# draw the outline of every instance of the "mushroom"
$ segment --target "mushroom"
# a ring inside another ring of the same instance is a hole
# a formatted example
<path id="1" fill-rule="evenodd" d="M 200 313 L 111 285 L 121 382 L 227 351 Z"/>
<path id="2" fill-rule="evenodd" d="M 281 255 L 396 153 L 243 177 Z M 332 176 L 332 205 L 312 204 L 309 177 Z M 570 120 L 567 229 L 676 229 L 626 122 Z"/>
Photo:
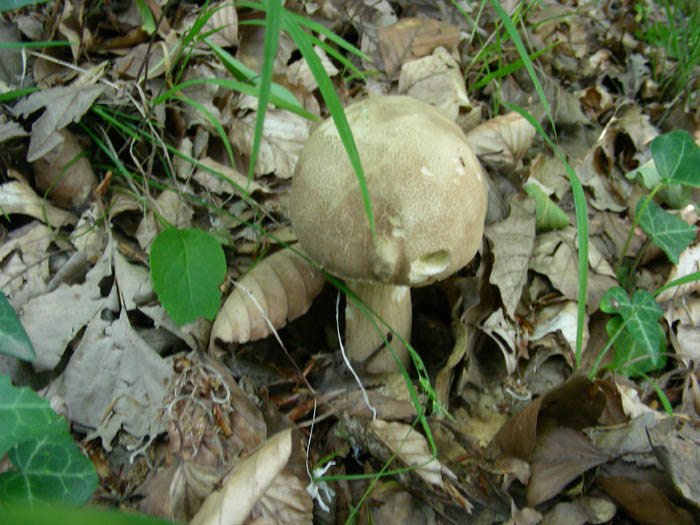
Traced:
<path id="1" fill-rule="evenodd" d="M 329 273 L 345 280 L 349 289 L 404 339 L 409 340 L 411 327 L 411 306 L 410 287 L 428 285 L 448 276 L 468 263 L 480 247 L 487 201 L 485 176 L 461 129 L 437 108 L 407 96 L 375 96 L 346 107 L 346 116 L 353 133 L 366 179 L 375 223 L 376 239 L 372 236 L 359 185 L 333 121 L 329 119 L 320 124 L 307 141 L 296 164 L 290 196 L 290 214 L 292 226 L 304 251 Z M 345 347 L 351 360 L 365 363 L 367 372 L 378 373 L 396 370 L 398 365 L 374 325 L 386 329 L 378 320 L 370 321 L 349 299 L 346 309 Z M 399 360 L 407 367 L 409 361 L 408 351 L 398 339 L 384 332 Z"/>

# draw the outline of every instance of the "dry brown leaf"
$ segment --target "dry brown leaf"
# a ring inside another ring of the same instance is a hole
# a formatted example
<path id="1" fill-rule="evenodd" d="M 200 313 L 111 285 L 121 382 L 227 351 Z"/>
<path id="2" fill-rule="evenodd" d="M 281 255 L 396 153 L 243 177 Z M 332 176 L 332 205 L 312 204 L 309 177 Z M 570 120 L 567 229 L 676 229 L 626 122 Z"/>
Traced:
<path id="1" fill-rule="evenodd" d="M 653 482 L 657 480 L 639 479 L 623 476 L 611 476 L 603 475 L 597 477 L 596 482 L 604 490 L 619 504 L 632 519 L 640 523 L 663 525 L 669 524 L 680 525 L 692 525 L 696 523 L 691 514 L 686 510 L 677 506 L 671 501 L 666 493 Z"/>
<path id="2" fill-rule="evenodd" d="M 554 422 L 560 426 L 578 430 L 594 425 L 602 412 L 605 400 L 603 395 L 590 380 L 584 376 L 576 375 L 546 394 L 533 400 L 522 410 L 511 417 L 494 438 L 489 446 L 490 453 L 495 456 L 499 455 L 512 456 L 529 462 L 537 444 L 541 426 Z"/>
<path id="3" fill-rule="evenodd" d="M 243 523 L 250 513 L 256 503 L 272 484 L 287 464 L 292 452 L 292 429 L 287 429 L 268 439 L 258 451 L 237 464 L 233 472 L 224 483 L 223 487 L 209 495 L 199 511 L 190 523 L 193 525 L 219 525 L 223 523 Z"/>
<path id="4" fill-rule="evenodd" d="M 51 150 L 47 152 L 33 162 L 36 187 L 43 192 L 48 191 L 48 197 L 62 207 L 68 209 L 79 209 L 87 202 L 97 181 L 90 162 L 85 155 L 74 134 L 65 129 L 55 132 L 61 137 L 61 141 Z"/>
<path id="5" fill-rule="evenodd" d="M 504 115 L 500 115 L 482 123 L 471 130 L 466 135 L 467 141 L 482 162 L 502 169 L 513 170 L 531 146 L 536 133 L 535 129 L 526 119 L 516 112 L 512 112 Z"/>
<path id="6" fill-rule="evenodd" d="M 128 50 L 126 55 L 114 60 L 113 69 L 116 73 L 129 78 L 135 78 L 139 74 L 142 76 L 146 75 L 150 79 L 156 78 L 162 75 L 165 71 L 169 71 L 173 64 L 173 60 L 179 48 L 179 44 L 176 34 L 172 33 L 167 35 L 166 41 L 160 40 L 153 43 L 143 43 L 133 47 Z"/>
<path id="7" fill-rule="evenodd" d="M 403 63 L 431 54 L 437 47 L 442 46 L 450 50 L 454 50 L 459 42 L 460 36 L 459 28 L 437 20 L 428 18 L 404 18 L 389 27 L 378 27 L 379 44 L 384 63 L 386 73 L 390 76 L 397 72 Z"/>
<path id="8" fill-rule="evenodd" d="M 442 465 L 433 455 L 424 436 L 419 433 L 409 425 L 402 423 L 385 421 L 377 419 L 370 422 L 369 427 L 382 442 L 408 466 L 416 467 L 413 472 L 421 478 L 428 484 L 443 488 Z"/>
<path id="9" fill-rule="evenodd" d="M 609 460 L 610 456 L 596 448 L 583 433 L 566 427 L 558 427 L 538 435 L 537 443 L 531 463 L 532 474 L 527 487 L 527 497 L 528 505 L 533 507 L 557 495 L 565 486 L 587 470 Z"/>
<path id="10" fill-rule="evenodd" d="M 285 468 L 280 474 L 276 476 L 272 484 L 264 493 L 253 508 L 251 515 L 251 524 L 259 525 L 296 523 L 300 524 L 313 522 L 313 501 L 306 488 L 308 483 L 303 481 L 292 472 L 290 468 Z"/>
<path id="11" fill-rule="evenodd" d="M 261 260 L 238 284 L 226 300 L 214 322 L 211 335 L 210 348 L 218 338 L 225 343 L 235 342 L 241 343 L 262 338 L 272 333 L 272 328 L 277 329 L 283 327 L 286 323 L 304 314 L 323 287 L 325 280 L 324 275 L 306 261 L 297 256 L 290 249 L 285 249 Z"/>
<path id="12" fill-rule="evenodd" d="M 47 154 L 64 140 L 63 136 L 55 132 L 64 128 L 72 122 L 78 122 L 104 91 L 105 87 L 101 85 L 92 85 L 83 87 L 63 86 L 45 89 L 36 92 L 21 100 L 13 109 L 14 114 L 26 117 L 45 106 L 46 110 L 42 115 L 32 126 L 32 132 L 26 160 L 32 162 Z"/>
<path id="13" fill-rule="evenodd" d="M 462 108 L 468 111 L 472 108 L 467 94 L 464 80 L 462 76 L 457 62 L 444 47 L 437 47 L 431 55 L 404 64 L 401 68 L 398 89 L 398 93 L 408 95 L 440 108 L 454 122 Z"/>
<path id="14" fill-rule="evenodd" d="M 535 240 L 535 200 L 522 194 L 513 194 L 508 200 L 511 211 L 507 219 L 498 223 L 486 227 L 484 232 L 487 239 L 491 242 L 494 255 L 494 265 L 488 281 L 498 287 L 506 313 L 512 318 L 519 303 L 523 288 L 527 280 L 527 272 Z"/>

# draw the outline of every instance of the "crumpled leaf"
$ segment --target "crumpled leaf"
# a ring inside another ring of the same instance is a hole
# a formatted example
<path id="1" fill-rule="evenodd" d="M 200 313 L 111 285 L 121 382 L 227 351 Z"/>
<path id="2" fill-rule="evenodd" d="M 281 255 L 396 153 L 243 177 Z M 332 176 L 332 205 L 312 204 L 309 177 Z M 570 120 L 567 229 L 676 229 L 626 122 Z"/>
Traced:
<path id="1" fill-rule="evenodd" d="M 468 98 L 464 81 L 458 63 L 454 58 L 444 47 L 440 46 L 435 49 L 431 55 L 405 63 L 401 68 L 397 93 L 408 95 L 440 108 L 452 121 L 456 120 L 461 108 L 471 110 L 471 104 Z"/>
<path id="2" fill-rule="evenodd" d="M 508 316 L 512 317 L 520 300 L 523 288 L 527 279 L 527 271 L 535 240 L 535 200 L 519 194 L 514 194 L 509 200 L 511 212 L 507 219 L 498 223 L 486 227 L 484 232 L 487 239 L 492 243 L 494 255 L 494 266 L 488 281 L 499 288 L 503 305 Z"/>
<path id="3" fill-rule="evenodd" d="M 215 44 L 223 47 L 238 46 L 238 20 L 236 8 L 232 3 L 226 1 L 224 2 L 217 2 L 210 4 L 209 10 L 215 10 L 214 14 L 210 17 L 201 29 L 201 35 L 216 31 L 207 37 Z"/>
<path id="4" fill-rule="evenodd" d="M 310 133 L 310 123 L 307 119 L 287 111 L 269 108 L 266 113 L 259 153 L 254 171 L 255 175 L 262 175 L 274 172 L 277 177 L 286 179 L 292 176 L 298 157 Z M 256 112 L 251 112 L 243 117 L 235 120 L 229 132 L 229 137 L 232 143 L 247 155 L 251 154 L 256 118 Z"/>
<path id="5" fill-rule="evenodd" d="M 472 129 L 466 134 L 466 138 L 472 149 L 483 163 L 501 168 L 512 170 L 530 148 L 536 133 L 535 128 L 522 116 L 516 112 L 511 112 L 504 115 L 500 115 L 486 121 Z"/>
<path id="6" fill-rule="evenodd" d="M 154 211 L 148 211 L 144 216 L 137 228 L 135 236 L 141 246 L 146 252 L 150 251 L 152 243 L 158 234 L 163 228 L 162 222 L 156 219 L 156 211 L 161 218 L 174 227 L 184 229 L 190 227 L 194 210 L 188 201 L 180 197 L 175 191 L 165 190 L 153 201 Z"/>
<path id="7" fill-rule="evenodd" d="M 45 155 L 64 140 L 57 132 L 72 122 L 78 122 L 105 90 L 105 86 L 98 84 L 80 87 L 70 86 L 62 86 L 40 90 L 20 101 L 12 110 L 15 115 L 23 115 L 26 119 L 31 113 L 45 107 L 46 111 L 32 126 L 32 132 L 26 160 L 32 162 Z"/>
<path id="8" fill-rule="evenodd" d="M 34 365 L 36 369 L 40 371 L 53 369 L 58 363 L 68 344 L 87 323 L 106 306 L 110 304 L 110 297 L 103 297 L 100 287 L 102 279 L 111 274 L 111 248 L 108 247 L 102 257 L 88 273 L 84 283 L 70 286 L 63 284 L 51 292 L 31 299 L 23 306 L 20 317 L 37 353 L 37 359 Z"/>
<path id="9" fill-rule="evenodd" d="M 155 353 L 135 332 L 129 322 L 126 310 L 122 309 L 119 319 L 113 322 L 102 320 L 98 314 L 91 319 L 84 334 L 64 372 L 50 387 L 49 396 L 59 395 L 66 401 L 71 419 L 95 430 L 86 439 L 101 438 L 103 447 L 108 451 L 112 449 L 112 441 L 119 430 L 124 430 L 139 440 L 146 436 L 153 437 L 164 430 L 164 424 L 159 416 L 170 379 L 173 374 L 171 365 Z"/>
<path id="10" fill-rule="evenodd" d="M 16 311 L 31 298 L 45 292 L 49 277 L 49 261 L 46 256 L 48 248 L 53 238 L 51 231 L 44 225 L 37 221 L 33 221 L 23 226 L 11 231 L 0 246 L 0 287 L 5 294 L 9 302 Z"/>
<path id="11" fill-rule="evenodd" d="M 384 69 L 387 75 L 391 76 L 398 71 L 402 64 L 430 54 L 435 48 L 442 46 L 450 50 L 456 48 L 460 38 L 459 28 L 438 20 L 427 18 L 403 18 L 390 26 L 380 25 L 378 29 L 379 45 L 384 63 Z"/>
<path id="12" fill-rule="evenodd" d="M 301 59 L 291 63 L 287 70 L 287 77 L 292 85 L 301 85 L 307 92 L 313 92 L 318 88 L 318 84 L 313 74 L 310 69 L 306 60 Z M 317 54 L 326 73 L 330 77 L 336 76 L 339 72 L 324 50 L 318 46 L 314 46 L 314 52 Z"/>

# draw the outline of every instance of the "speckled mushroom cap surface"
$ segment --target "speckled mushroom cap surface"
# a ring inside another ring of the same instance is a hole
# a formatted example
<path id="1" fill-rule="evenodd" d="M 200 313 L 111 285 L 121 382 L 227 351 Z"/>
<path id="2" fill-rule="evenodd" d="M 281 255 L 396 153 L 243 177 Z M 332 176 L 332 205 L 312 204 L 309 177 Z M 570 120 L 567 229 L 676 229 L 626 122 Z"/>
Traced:
<path id="1" fill-rule="evenodd" d="M 480 247 L 487 204 L 486 181 L 479 162 L 466 142 L 462 130 L 437 108 L 407 96 L 375 96 L 347 107 L 346 114 L 356 142 L 368 186 L 377 235 L 373 241 L 358 182 L 332 119 L 325 120 L 310 136 L 297 162 L 291 188 L 290 213 L 293 228 L 305 252 L 330 273 L 349 280 L 376 281 L 394 285 L 420 286 L 442 279 L 467 264 Z"/>

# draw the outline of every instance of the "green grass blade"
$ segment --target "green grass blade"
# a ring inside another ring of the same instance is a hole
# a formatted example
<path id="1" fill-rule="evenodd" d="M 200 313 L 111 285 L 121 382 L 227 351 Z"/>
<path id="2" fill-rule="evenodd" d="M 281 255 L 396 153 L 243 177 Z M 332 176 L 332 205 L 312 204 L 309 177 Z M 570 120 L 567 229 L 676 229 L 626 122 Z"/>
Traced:
<path id="1" fill-rule="evenodd" d="M 259 151 L 262 138 L 265 116 L 270 96 L 275 57 L 277 52 L 281 22 L 282 5 L 280 0 L 265 0 L 266 9 L 264 46 L 263 47 L 263 61 L 261 71 L 258 96 L 258 102 L 254 134 L 248 175 L 249 181 L 253 179 L 255 165 Z"/>
<path id="2" fill-rule="evenodd" d="M 369 194 L 364 174 L 355 142 L 341 103 L 336 93 L 332 82 L 323 67 L 310 42 L 307 34 L 294 22 L 293 17 L 287 16 L 288 11 L 284 11 L 283 28 L 288 32 L 299 48 L 317 82 L 318 86 L 335 124 L 359 183 L 365 208 L 373 239 L 377 238 Z"/>
<path id="3" fill-rule="evenodd" d="M 530 77 L 548 116 L 556 137 L 556 130 L 550 108 L 542 87 L 536 75 L 528 53 L 511 19 L 503 8 L 498 0 L 491 0 L 492 5 L 499 16 L 504 26 L 520 55 L 524 65 Z"/>
<path id="4" fill-rule="evenodd" d="M 577 369 L 581 358 L 585 318 L 585 312 L 587 293 L 588 271 L 588 244 L 589 240 L 588 227 L 587 208 L 585 196 L 581 182 L 575 172 L 568 163 L 564 155 L 561 151 L 547 135 L 539 123 L 525 110 L 515 105 L 504 103 L 510 110 L 518 112 L 522 116 L 531 124 L 549 145 L 565 167 L 572 189 L 575 207 L 576 225 L 578 236 L 579 251 L 578 255 L 578 308 L 577 327 L 576 348 L 575 353 L 576 365 Z"/>

